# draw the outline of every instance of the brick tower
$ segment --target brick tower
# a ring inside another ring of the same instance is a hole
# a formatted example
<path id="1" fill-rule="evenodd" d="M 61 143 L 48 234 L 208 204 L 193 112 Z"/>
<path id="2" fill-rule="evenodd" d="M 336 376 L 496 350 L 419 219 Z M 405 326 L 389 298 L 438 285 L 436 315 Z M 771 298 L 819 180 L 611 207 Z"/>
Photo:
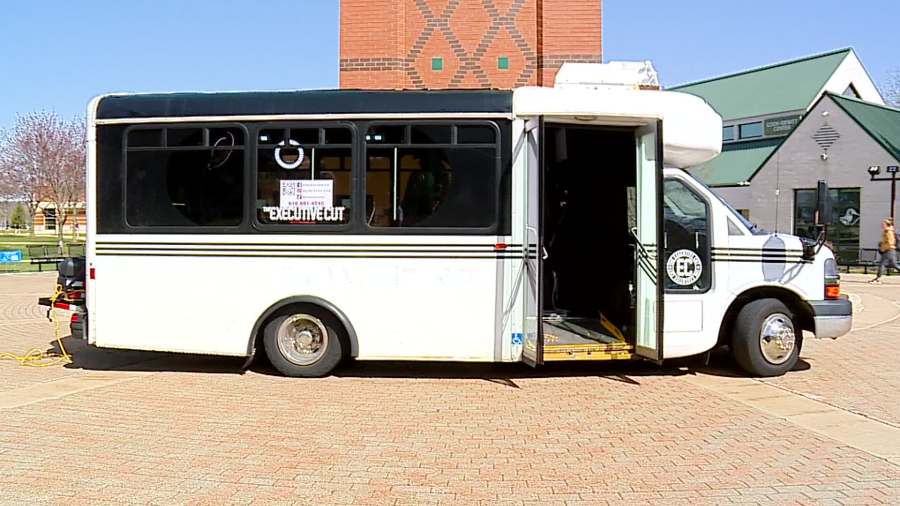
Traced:
<path id="1" fill-rule="evenodd" d="M 528 85 L 552 86 L 556 72 L 563 62 L 601 62 L 601 0 L 341 0 L 340 84 L 341 88 L 386 89 L 508 88 Z"/>

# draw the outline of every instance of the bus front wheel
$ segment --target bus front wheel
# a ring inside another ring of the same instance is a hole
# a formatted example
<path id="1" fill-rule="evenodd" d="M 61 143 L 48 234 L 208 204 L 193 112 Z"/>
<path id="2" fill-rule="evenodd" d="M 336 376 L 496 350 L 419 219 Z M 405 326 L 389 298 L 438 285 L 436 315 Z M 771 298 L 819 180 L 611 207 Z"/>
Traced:
<path id="1" fill-rule="evenodd" d="M 777 299 L 759 299 L 746 304 L 740 311 L 735 322 L 732 344 L 732 349 L 735 359 L 742 369 L 754 376 L 768 377 L 779 376 L 793 369 L 799 358 L 801 336 L 792 313 L 786 305 Z"/>
<path id="2" fill-rule="evenodd" d="M 271 319 L 265 326 L 263 338 L 266 354 L 273 366 L 284 375 L 294 377 L 319 377 L 327 375 L 339 364 L 343 357 L 344 342 L 341 325 L 329 312 L 313 307 L 296 307 Z"/>

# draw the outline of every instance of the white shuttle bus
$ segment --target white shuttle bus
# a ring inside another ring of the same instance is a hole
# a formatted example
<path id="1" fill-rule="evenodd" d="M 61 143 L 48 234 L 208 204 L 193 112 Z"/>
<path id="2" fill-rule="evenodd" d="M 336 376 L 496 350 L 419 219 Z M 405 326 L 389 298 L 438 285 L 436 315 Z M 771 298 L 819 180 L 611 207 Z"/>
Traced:
<path id="1" fill-rule="evenodd" d="M 315 91 L 106 95 L 91 102 L 88 123 L 88 227 L 86 259 L 63 262 L 59 278 L 69 293 L 55 304 L 73 310 L 72 332 L 98 347 L 249 357 L 264 352 L 279 371 L 290 376 L 323 376 L 347 359 L 524 362 L 642 359 L 654 361 L 702 354 L 719 345 L 729 345 L 739 365 L 751 375 L 782 375 L 797 363 L 804 332 L 835 339 L 851 328 L 851 304 L 840 292 L 834 255 L 828 248 L 788 235 L 763 233 L 683 170 L 718 155 L 721 145 L 722 120 L 703 100 L 690 95 L 644 88 L 642 79 L 609 84 L 605 66 L 573 66 L 563 70 L 555 88 L 524 87 L 511 91 Z"/>

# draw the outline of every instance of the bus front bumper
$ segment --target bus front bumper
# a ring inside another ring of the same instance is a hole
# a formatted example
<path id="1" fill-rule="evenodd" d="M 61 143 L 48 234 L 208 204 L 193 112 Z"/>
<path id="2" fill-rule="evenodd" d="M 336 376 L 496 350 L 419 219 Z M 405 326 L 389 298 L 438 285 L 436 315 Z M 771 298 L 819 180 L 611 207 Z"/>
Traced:
<path id="1" fill-rule="evenodd" d="M 809 302 L 812 312 L 815 328 L 814 333 L 817 338 L 837 338 L 849 332 L 852 327 L 852 304 L 848 298 L 842 297 L 843 298 L 833 300 L 811 301 Z"/>

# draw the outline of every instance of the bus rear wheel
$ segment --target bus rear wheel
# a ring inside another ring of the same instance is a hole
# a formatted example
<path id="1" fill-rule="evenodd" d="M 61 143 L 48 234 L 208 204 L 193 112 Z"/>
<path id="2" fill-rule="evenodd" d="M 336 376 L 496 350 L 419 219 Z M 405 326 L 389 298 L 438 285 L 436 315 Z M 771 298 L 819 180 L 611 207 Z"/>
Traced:
<path id="1" fill-rule="evenodd" d="M 794 368 L 799 358 L 801 336 L 793 314 L 785 304 L 776 299 L 760 299 L 748 303 L 741 309 L 735 322 L 732 344 L 732 348 L 735 359 L 741 368 L 752 375 L 764 377 L 780 376 Z"/>
<path id="2" fill-rule="evenodd" d="M 292 377 L 320 377 L 329 374 L 340 362 L 344 356 L 344 339 L 341 324 L 329 313 L 314 307 L 296 307 L 271 319 L 264 328 L 263 340 L 267 356 L 274 367 L 284 375 Z"/>

